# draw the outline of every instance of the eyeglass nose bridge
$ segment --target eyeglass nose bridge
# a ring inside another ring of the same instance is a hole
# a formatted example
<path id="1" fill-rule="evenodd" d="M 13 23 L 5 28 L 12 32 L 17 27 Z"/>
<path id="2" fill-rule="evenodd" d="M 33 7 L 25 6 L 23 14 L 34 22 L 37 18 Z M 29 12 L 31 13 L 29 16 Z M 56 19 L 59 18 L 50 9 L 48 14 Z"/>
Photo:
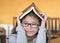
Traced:
<path id="1" fill-rule="evenodd" d="M 28 24 L 28 26 L 32 27 L 31 24 Z"/>

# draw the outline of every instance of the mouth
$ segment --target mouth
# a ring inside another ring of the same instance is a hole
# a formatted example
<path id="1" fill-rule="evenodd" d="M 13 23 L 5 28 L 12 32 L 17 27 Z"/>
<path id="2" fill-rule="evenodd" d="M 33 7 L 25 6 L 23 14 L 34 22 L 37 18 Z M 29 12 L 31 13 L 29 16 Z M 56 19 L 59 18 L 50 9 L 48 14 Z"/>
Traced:
<path id="1" fill-rule="evenodd" d="M 28 32 L 34 32 L 32 31 L 25 31 Z"/>

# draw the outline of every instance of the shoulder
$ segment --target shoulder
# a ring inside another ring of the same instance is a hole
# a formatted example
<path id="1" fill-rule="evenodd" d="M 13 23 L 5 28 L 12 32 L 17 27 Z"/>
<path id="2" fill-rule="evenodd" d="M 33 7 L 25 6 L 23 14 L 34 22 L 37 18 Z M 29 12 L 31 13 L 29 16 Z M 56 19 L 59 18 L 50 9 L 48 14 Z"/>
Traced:
<path id="1" fill-rule="evenodd" d="M 17 39 L 17 35 L 16 34 L 13 34 L 9 35 L 9 43 L 15 43 L 16 39 Z"/>

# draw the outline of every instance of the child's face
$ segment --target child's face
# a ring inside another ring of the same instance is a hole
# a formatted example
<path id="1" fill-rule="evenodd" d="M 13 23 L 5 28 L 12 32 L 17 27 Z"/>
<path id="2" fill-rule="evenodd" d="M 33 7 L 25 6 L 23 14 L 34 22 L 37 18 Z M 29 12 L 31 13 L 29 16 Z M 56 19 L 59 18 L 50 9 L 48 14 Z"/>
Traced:
<path id="1" fill-rule="evenodd" d="M 22 24 L 23 28 L 26 32 L 26 34 L 28 37 L 35 36 L 38 31 L 39 23 L 37 19 L 32 16 L 28 16 L 22 20 Z"/>

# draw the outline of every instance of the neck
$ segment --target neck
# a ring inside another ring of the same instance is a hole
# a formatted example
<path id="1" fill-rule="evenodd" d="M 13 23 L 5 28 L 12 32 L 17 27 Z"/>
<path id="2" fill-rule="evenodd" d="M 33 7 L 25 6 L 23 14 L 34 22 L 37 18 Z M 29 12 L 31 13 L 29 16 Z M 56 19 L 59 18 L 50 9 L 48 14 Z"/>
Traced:
<path id="1" fill-rule="evenodd" d="M 32 41 L 34 38 L 35 37 L 27 37 L 28 41 Z"/>
<path id="2" fill-rule="evenodd" d="M 33 39 L 37 36 L 33 36 L 29 37 L 27 35 L 27 37 L 28 43 L 32 43 Z"/>
<path id="3" fill-rule="evenodd" d="M 33 39 L 33 37 L 29 37 L 27 38 L 28 42 L 28 43 L 32 43 Z"/>

